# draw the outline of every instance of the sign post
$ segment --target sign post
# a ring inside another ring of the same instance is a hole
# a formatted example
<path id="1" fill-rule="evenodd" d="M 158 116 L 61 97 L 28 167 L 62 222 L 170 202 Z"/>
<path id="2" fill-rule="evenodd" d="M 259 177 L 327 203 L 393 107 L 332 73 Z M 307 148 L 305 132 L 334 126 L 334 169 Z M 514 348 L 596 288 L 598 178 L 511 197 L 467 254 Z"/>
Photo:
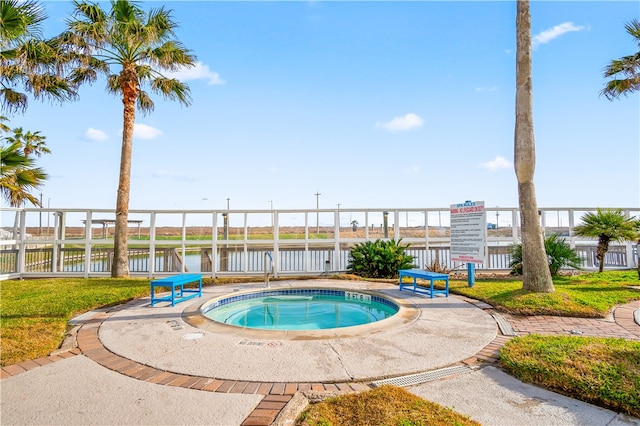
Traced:
<path id="1" fill-rule="evenodd" d="M 450 205 L 451 229 L 451 261 L 467 262 L 468 282 L 468 286 L 473 287 L 475 280 L 475 263 L 483 263 L 485 259 L 486 235 L 486 213 L 483 201 L 466 201 L 463 203 Z"/>

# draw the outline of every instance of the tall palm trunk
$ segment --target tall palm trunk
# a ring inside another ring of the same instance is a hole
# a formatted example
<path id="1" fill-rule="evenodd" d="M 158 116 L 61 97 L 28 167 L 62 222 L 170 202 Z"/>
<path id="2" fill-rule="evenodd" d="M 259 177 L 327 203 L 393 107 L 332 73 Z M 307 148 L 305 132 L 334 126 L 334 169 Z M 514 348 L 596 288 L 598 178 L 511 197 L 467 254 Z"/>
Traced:
<path id="1" fill-rule="evenodd" d="M 111 277 L 129 277 L 129 272 L 127 239 L 128 241 L 128 215 L 130 192 L 130 178 L 133 131 L 135 119 L 135 104 L 139 89 L 137 76 L 134 69 L 125 67 L 120 75 L 120 83 L 122 88 L 124 109 L 123 116 L 123 128 L 120 171 L 116 207 L 114 246 L 114 258 Z"/>
<path id="2" fill-rule="evenodd" d="M 516 25 L 517 39 L 516 90 L 516 109 L 514 151 L 514 161 L 515 171 L 518 183 L 519 203 L 521 214 L 523 271 L 523 290 L 538 292 L 551 292 L 555 291 L 549 269 L 544 246 L 544 239 L 539 221 L 534 182 L 535 160 L 535 146 L 532 110 L 531 53 L 530 18 L 530 7 L 529 0 L 518 0 Z"/>

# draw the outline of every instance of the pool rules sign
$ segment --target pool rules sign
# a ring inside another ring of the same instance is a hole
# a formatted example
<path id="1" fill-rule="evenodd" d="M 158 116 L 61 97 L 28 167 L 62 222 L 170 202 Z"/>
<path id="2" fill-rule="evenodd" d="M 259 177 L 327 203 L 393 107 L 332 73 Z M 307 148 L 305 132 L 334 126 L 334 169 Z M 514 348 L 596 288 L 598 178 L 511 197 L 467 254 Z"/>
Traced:
<path id="1" fill-rule="evenodd" d="M 486 213 L 483 200 L 474 202 L 467 201 L 465 203 L 459 204 L 454 204 L 450 206 L 451 257 L 452 261 L 471 263 L 483 263 L 485 259 L 486 233 Z"/>

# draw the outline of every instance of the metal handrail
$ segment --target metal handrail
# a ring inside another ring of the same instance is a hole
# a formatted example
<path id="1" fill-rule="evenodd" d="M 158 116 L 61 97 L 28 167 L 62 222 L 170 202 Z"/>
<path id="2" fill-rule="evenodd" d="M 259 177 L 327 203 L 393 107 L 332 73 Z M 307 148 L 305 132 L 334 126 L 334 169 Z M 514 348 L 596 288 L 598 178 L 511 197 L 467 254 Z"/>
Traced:
<path id="1" fill-rule="evenodd" d="M 274 271 L 273 270 L 273 258 L 270 252 L 265 250 L 264 255 L 264 269 L 265 283 L 265 287 L 269 287 L 269 273 Z M 269 263 L 270 267 L 268 269 L 267 264 L 267 258 L 271 259 L 270 260 Z"/>

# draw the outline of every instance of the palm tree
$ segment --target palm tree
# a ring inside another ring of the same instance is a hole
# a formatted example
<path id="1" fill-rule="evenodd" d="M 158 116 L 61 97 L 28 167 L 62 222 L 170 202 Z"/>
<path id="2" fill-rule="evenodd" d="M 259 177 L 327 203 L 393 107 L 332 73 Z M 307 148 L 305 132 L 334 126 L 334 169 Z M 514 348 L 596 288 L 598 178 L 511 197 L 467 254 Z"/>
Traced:
<path id="1" fill-rule="evenodd" d="M 603 74 L 605 78 L 614 78 L 607 82 L 605 86 L 600 92 L 600 94 L 611 100 L 640 90 L 640 50 L 639 51 L 634 54 L 611 61 L 609 65 L 605 68 Z M 625 25 L 626 32 L 632 36 L 639 49 L 640 49 L 640 21 L 635 19 Z"/>
<path id="2" fill-rule="evenodd" d="M 41 135 L 39 131 L 34 132 L 28 131 L 25 133 L 21 127 L 19 128 L 13 129 L 13 135 L 6 138 L 9 143 L 19 142 L 26 157 L 29 157 L 32 153 L 39 157 L 43 154 L 48 154 L 51 152 L 45 143 L 46 137 Z"/>
<path id="3" fill-rule="evenodd" d="M 76 92 L 67 79 L 63 76 L 66 59 L 52 40 L 41 40 L 41 24 L 46 18 L 44 10 L 37 1 L 29 0 L 0 0 L 0 105 L 3 112 L 14 112 L 26 110 L 28 102 L 26 91 L 32 93 L 35 98 L 45 98 L 57 101 L 64 101 L 76 98 Z"/>
<path id="4" fill-rule="evenodd" d="M 605 260 L 605 256 L 609 248 L 609 243 L 613 241 L 621 242 L 634 240 L 638 238 L 638 233 L 636 229 L 636 221 L 630 217 L 626 217 L 622 209 L 602 209 L 598 208 L 596 213 L 588 212 L 580 218 L 583 223 L 574 228 L 575 235 L 585 237 L 598 238 L 598 243 L 596 251 L 596 257 L 599 263 L 599 272 L 603 271 Z"/>
<path id="5" fill-rule="evenodd" d="M 39 200 L 33 195 L 30 192 L 38 188 L 47 179 L 47 175 L 41 168 L 35 167 L 34 160 L 25 155 L 20 142 L 14 142 L 0 147 L 0 189 L 2 197 L 10 206 L 17 207 L 28 201 L 34 205 L 40 206 Z"/>
<path id="6" fill-rule="evenodd" d="M 516 34 L 517 41 L 516 86 L 516 107 L 514 149 L 514 166 L 518 183 L 519 203 L 521 215 L 523 272 L 523 289 L 527 291 L 551 293 L 555 291 L 548 265 L 544 245 L 544 241 L 539 221 L 535 189 L 533 178 L 535 169 L 535 147 L 532 108 L 530 7 L 529 0 L 517 0 Z"/>
<path id="7" fill-rule="evenodd" d="M 124 106 L 121 160 L 117 197 L 114 242 L 114 260 L 111 277 L 125 277 L 129 275 L 127 247 L 132 140 L 136 106 L 143 114 L 153 111 L 154 104 L 147 92 L 140 89 L 146 82 L 154 93 L 158 93 L 171 100 L 176 100 L 185 105 L 191 104 L 189 86 L 175 79 L 165 77 L 161 71 L 174 71 L 181 68 L 194 66 L 195 56 L 178 41 L 174 39 L 174 30 L 177 26 L 169 11 L 162 8 L 152 9 L 147 13 L 136 3 L 126 0 L 112 0 L 110 10 L 106 13 L 99 4 L 75 0 L 73 17 L 67 21 L 68 31 L 60 35 L 57 41 L 60 46 L 66 46 L 66 52 L 78 62 L 71 75 L 74 84 L 96 81 L 99 75 L 105 75 L 107 79 L 107 91 L 121 97 Z"/>
<path id="8" fill-rule="evenodd" d="M 4 199 L 13 207 L 17 207 L 28 201 L 34 205 L 41 206 L 40 200 L 30 193 L 39 188 L 47 178 L 47 174 L 40 168 L 35 166 L 35 161 L 29 156 L 33 153 L 40 157 L 43 153 L 51 153 L 45 144 L 45 136 L 40 136 L 40 132 L 29 132 L 24 133 L 22 128 L 15 128 L 12 136 L 2 136 L 1 157 L 0 190 Z M 0 115 L 0 132 L 7 133 L 12 132 L 5 123 L 6 117 Z"/>

